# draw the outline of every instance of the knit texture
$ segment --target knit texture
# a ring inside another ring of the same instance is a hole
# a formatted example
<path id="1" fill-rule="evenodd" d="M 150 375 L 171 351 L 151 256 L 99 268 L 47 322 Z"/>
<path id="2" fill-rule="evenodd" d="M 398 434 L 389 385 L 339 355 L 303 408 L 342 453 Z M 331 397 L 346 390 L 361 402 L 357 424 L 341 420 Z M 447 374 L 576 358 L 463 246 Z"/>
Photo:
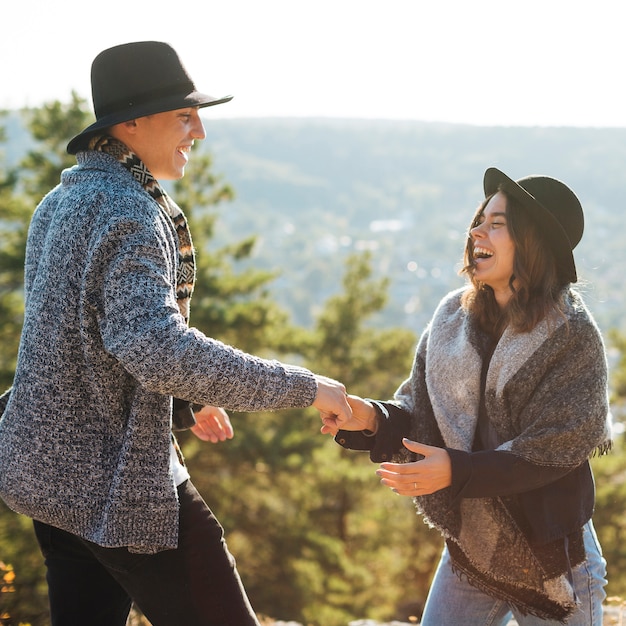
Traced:
<path id="1" fill-rule="evenodd" d="M 595 451 L 605 452 L 610 445 L 610 432 L 605 351 L 598 329 L 577 293 L 569 292 L 566 297 L 566 321 L 558 316 L 545 320 L 529 333 L 517 333 L 507 328 L 493 353 L 487 376 L 485 398 L 487 415 L 501 444 L 497 449 L 509 452 L 537 465 L 574 469 L 587 461 Z M 440 530 L 447 541 L 455 568 L 481 589 L 516 605 L 521 611 L 552 619 L 563 619 L 575 609 L 575 598 L 567 576 L 567 564 L 562 541 L 540 546 L 532 543 L 515 509 L 515 498 L 466 498 L 452 504 L 449 488 L 415 500 L 428 523 Z M 471 452 L 479 409 L 482 360 L 479 335 L 470 315 L 460 307 L 461 291 L 456 291 L 442 301 L 429 327 L 420 339 L 412 375 L 397 391 L 394 402 L 412 415 L 410 438 L 428 444 Z M 574 544 L 570 553 L 572 567 L 585 555 Z M 405 451 L 395 457 L 395 461 L 415 460 Z M 577 544 L 579 532 L 571 537 Z"/>
<path id="2" fill-rule="evenodd" d="M 189 321 L 189 305 L 194 287 L 196 275 L 195 256 L 190 232 L 186 218 L 182 210 L 168 195 L 139 157 L 122 142 L 115 138 L 105 134 L 92 137 L 89 142 L 89 150 L 101 151 L 115 157 L 117 161 L 125 167 L 167 214 L 173 222 L 178 238 L 178 258 L 176 292 L 178 307 L 185 320 Z"/>
<path id="3" fill-rule="evenodd" d="M 197 403 L 244 411 L 310 406 L 316 395 L 316 380 L 306 369 L 248 355 L 188 327 L 178 308 L 176 296 L 178 256 L 177 236 L 171 220 L 137 180 L 109 154 L 90 151 L 77 154 L 78 165 L 62 173 L 61 184 L 45 197 L 34 214 L 27 243 L 25 273 L 25 318 L 13 387 L 0 423 L 0 495 L 12 509 L 107 547 L 127 546 L 132 551 L 150 553 L 178 545 L 178 502 L 169 466 L 172 395 Z"/>
<path id="4" fill-rule="evenodd" d="M 105 133 L 93 136 L 88 143 L 88 149 L 103 152 L 112 156 L 131 173 L 134 178 L 159 205 L 172 221 L 178 237 L 178 261 L 176 275 L 176 295 L 179 311 L 188 324 L 190 317 L 190 302 L 195 283 L 196 275 L 195 255 L 190 230 L 185 216 L 180 208 L 168 195 L 137 154 L 121 141 Z M 197 424 L 189 401 L 173 397 L 173 430 L 184 430 Z M 172 432 L 172 441 L 179 460 L 184 466 L 184 456 L 176 438 Z"/>

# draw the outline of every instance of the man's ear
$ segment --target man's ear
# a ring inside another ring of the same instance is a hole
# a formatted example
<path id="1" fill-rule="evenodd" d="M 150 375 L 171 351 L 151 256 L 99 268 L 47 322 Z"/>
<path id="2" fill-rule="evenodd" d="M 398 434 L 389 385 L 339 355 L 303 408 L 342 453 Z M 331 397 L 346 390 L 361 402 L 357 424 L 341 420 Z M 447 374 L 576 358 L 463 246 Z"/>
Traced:
<path id="1" fill-rule="evenodd" d="M 137 128 L 137 124 L 136 119 L 132 119 L 127 121 L 119 123 L 111 127 L 110 128 L 110 134 L 115 137 L 123 141 L 125 138 L 136 134 Z"/>
<path id="2" fill-rule="evenodd" d="M 125 131 L 130 134 L 134 134 L 135 133 L 137 128 L 137 124 L 136 119 L 132 119 L 121 123 L 120 125 L 124 127 Z"/>

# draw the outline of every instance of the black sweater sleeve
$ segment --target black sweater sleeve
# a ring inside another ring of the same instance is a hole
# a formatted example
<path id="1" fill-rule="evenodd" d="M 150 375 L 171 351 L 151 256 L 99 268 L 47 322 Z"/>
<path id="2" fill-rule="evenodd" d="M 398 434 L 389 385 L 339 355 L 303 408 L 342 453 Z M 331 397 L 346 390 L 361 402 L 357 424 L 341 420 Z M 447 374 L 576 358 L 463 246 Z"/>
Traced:
<path id="1" fill-rule="evenodd" d="M 451 490 L 454 502 L 461 498 L 475 498 L 511 495 L 530 491 L 556 481 L 570 472 L 573 468 L 537 466 L 509 452 L 494 450 L 468 452 L 452 449 L 447 449 L 452 465 L 452 481 Z"/>
<path id="2" fill-rule="evenodd" d="M 509 452 L 494 450 L 467 452 L 455 449 L 446 448 L 451 460 L 452 468 L 452 480 L 451 491 L 454 503 L 461 498 L 473 498 L 503 496 L 531 491 L 556 481 L 570 472 L 573 468 L 537 466 Z M 378 430 L 374 436 L 363 431 L 355 432 L 340 430 L 335 437 L 336 442 L 348 449 L 369 451 L 371 460 L 378 463 L 390 460 L 395 453 L 402 448 L 402 439 L 408 435 L 410 424 L 410 415 L 399 407 L 376 401 L 370 400 L 377 411 Z"/>
<path id="3" fill-rule="evenodd" d="M 474 498 L 504 496 L 529 492 L 554 482 L 571 472 L 573 468 L 537 466 L 509 452 L 496 450 L 469 452 L 446 448 L 452 464 L 452 479 L 451 492 L 453 504 L 462 498 Z M 409 433 L 410 423 L 410 415 L 402 409 L 392 404 L 370 400 L 377 411 L 378 430 L 374 436 L 362 431 L 356 432 L 339 430 L 335 438 L 336 442 L 348 449 L 369 451 L 371 460 L 378 463 L 391 460 L 392 456 L 402 448 L 402 440 Z"/>

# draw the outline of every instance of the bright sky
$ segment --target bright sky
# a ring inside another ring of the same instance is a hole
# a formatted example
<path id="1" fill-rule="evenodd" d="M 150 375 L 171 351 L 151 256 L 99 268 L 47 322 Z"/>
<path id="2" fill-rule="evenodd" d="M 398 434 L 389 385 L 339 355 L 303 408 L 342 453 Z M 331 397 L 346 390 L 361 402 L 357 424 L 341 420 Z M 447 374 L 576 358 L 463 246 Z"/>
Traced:
<path id="1" fill-rule="evenodd" d="M 493 125 L 626 126 L 626 46 L 624 0 L 107 0 L 98 3 L 87 0 L 7 0 L 3 3 L 0 45 L 0 108 L 35 106 L 47 100 L 68 100 L 72 89 L 90 101 L 90 64 L 99 51 L 123 42 L 151 39 L 167 41 L 177 49 L 199 89 L 215 96 L 234 94 L 233 101 L 206 112 L 215 117 L 315 116 L 357 118 L 407 119 Z"/>

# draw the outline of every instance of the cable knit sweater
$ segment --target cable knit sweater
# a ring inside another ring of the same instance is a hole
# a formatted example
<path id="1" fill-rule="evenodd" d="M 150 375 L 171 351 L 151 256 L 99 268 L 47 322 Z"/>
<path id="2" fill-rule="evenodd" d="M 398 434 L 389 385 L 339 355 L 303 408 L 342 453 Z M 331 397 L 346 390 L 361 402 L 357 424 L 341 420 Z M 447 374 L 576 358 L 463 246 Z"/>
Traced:
<path id="1" fill-rule="evenodd" d="M 172 396 L 242 411 L 310 406 L 316 396 L 316 381 L 310 370 L 254 357 L 212 339 L 185 324 L 176 304 L 177 239 L 171 221 L 137 181 L 115 159 L 103 153 L 79 152 L 78 165 L 62 173 L 61 183 L 45 197 L 36 210 L 28 234 L 25 273 L 25 318 L 13 387 L 0 402 L 0 495 L 12 509 L 107 547 L 127 546 L 132 551 L 149 553 L 177 546 L 178 526 L 177 495 L 169 467 Z"/>

